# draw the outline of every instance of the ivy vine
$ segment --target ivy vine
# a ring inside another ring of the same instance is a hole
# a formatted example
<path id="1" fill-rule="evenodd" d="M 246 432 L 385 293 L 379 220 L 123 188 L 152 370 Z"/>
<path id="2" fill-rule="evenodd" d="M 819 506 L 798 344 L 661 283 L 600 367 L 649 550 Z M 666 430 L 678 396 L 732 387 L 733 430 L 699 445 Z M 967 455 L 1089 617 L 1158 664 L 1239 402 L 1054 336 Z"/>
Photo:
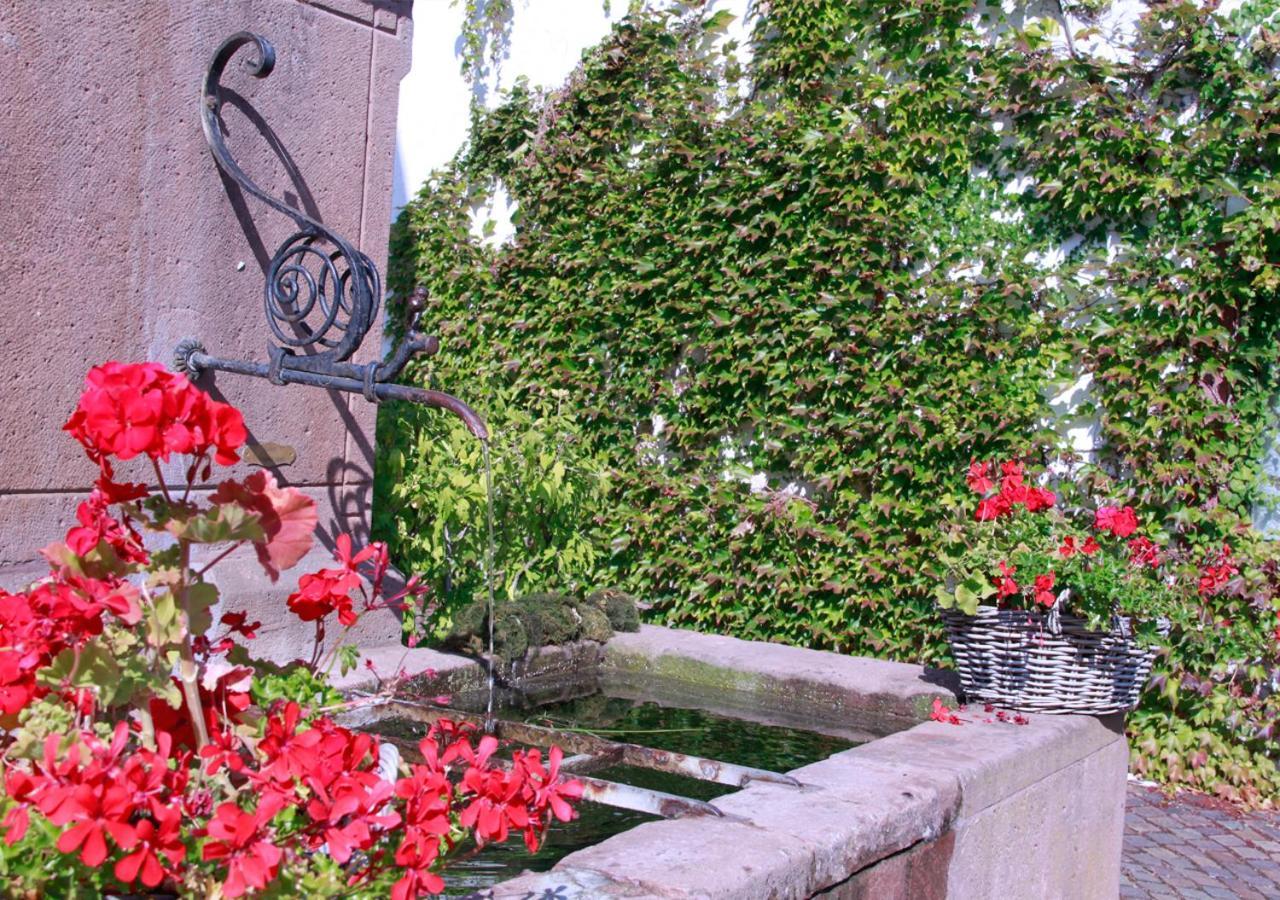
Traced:
<path id="1" fill-rule="evenodd" d="M 1137 772 L 1253 802 L 1277 794 L 1276 554 L 1248 525 L 1266 486 L 1260 462 L 1276 390 L 1280 313 L 1280 22 L 1275 1 L 1247 3 L 1229 17 L 1189 2 L 1152 1 L 1123 53 L 1091 53 L 1081 33 L 1061 52 L 1063 14 L 1041 18 L 957 0 L 773 0 L 759 4 L 748 48 L 723 38 L 724 16 L 707 16 L 702 4 L 635 12 L 617 25 L 559 91 L 515 90 L 497 110 L 478 116 L 467 148 L 431 181 L 396 225 L 389 285 L 402 297 L 417 283 L 428 287 L 445 350 L 414 376 L 446 387 L 494 383 L 531 410 L 574 409 L 583 450 L 611 474 L 593 529 L 595 579 L 648 597 L 653 620 L 753 638 L 944 665 L 947 656 L 932 604 L 938 524 L 966 499 L 962 474 L 971 458 L 1029 457 L 1047 464 L 1080 464 L 1058 430 L 1062 393 L 1072 394 L 1071 415 L 1096 422 L 1102 446 L 1083 475 L 1190 545 L 1231 545 L 1249 561 L 1242 581 L 1188 614 L 1129 728 Z M 515 239 L 497 246 L 471 236 L 472 209 L 500 183 L 519 206 Z M 403 452 L 419 440 L 404 412 L 388 406 L 379 420 L 379 447 L 404 466 L 450 466 Z M 378 525 L 411 569 L 416 561 L 383 478 Z M 1071 22 L 1106 11 L 1102 3 L 1067 4 Z"/>

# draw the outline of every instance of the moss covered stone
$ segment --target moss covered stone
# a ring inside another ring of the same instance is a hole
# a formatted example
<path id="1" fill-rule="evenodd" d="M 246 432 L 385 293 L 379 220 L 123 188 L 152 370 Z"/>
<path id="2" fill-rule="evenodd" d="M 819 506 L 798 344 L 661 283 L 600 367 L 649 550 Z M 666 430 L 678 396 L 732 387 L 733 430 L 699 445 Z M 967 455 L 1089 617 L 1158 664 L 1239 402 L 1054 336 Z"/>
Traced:
<path id="1" fill-rule="evenodd" d="M 494 653 L 505 664 L 525 658 L 543 646 L 562 645 L 579 639 L 603 643 L 613 636 L 615 619 L 625 626 L 617 630 L 637 630 L 638 618 L 633 600 L 627 595 L 616 592 L 599 592 L 584 600 L 553 592 L 529 594 L 513 602 L 498 604 L 495 612 L 494 635 Z M 488 618 L 485 601 L 478 600 L 460 609 L 454 616 L 454 624 L 444 641 L 446 647 L 482 656 L 488 647 Z"/>
<path id="2" fill-rule="evenodd" d="M 580 630 L 580 618 L 574 610 L 571 598 L 559 593 L 546 592 L 526 595 L 517 600 L 514 604 L 529 636 L 530 646 L 561 645 L 577 638 Z"/>
<path id="3" fill-rule="evenodd" d="M 635 632 L 639 630 L 640 622 L 637 603 L 634 597 L 624 592 L 613 589 L 603 589 L 595 592 L 587 597 L 587 603 L 600 609 L 606 616 L 611 627 L 618 632 Z"/>
<path id="4" fill-rule="evenodd" d="M 592 605 L 583 602 L 575 605 L 575 609 L 581 620 L 580 639 L 602 643 L 607 642 L 612 636 L 614 631 L 604 611 Z"/>

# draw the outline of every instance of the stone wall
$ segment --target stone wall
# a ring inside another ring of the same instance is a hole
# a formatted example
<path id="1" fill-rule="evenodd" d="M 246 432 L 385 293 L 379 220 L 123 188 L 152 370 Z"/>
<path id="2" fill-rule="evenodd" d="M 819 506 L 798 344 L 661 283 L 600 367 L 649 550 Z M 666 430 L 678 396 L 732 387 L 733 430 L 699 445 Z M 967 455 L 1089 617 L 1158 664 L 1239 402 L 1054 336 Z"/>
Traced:
<path id="1" fill-rule="evenodd" d="M 263 313 L 264 268 L 280 242 L 296 229 L 293 222 L 245 194 L 216 168 L 202 134 L 198 104 L 202 79 L 215 48 L 237 30 L 259 32 L 275 45 L 278 63 L 269 79 L 251 79 L 236 55 L 222 80 L 229 93 L 222 111 L 227 141 L 238 161 L 263 189 L 331 226 L 384 267 L 389 226 L 398 86 L 410 63 L 411 0 L 61 0 L 0 6 L 0 75 L 8 100 L 0 109 L 0 160 L 3 310 L 0 322 L 0 585 L 12 587 L 40 574 L 37 549 L 63 536 L 97 471 L 61 428 L 92 365 L 109 360 L 170 362 L 179 340 L 195 336 L 215 355 L 265 362 L 269 335 Z M 280 480 L 305 489 L 320 504 L 320 544 L 330 546 L 336 531 L 368 534 L 374 408 L 361 397 L 219 373 L 203 377 L 200 385 L 242 409 L 253 443 L 291 448 L 297 460 L 274 470 Z M 276 613 L 294 578 L 269 586 L 249 555 L 228 560 L 220 579 L 238 592 L 228 605 Z M 359 363 L 380 352 L 379 323 L 368 335 Z M 124 467 L 121 475 L 154 479 L 143 467 Z M 323 545 L 303 566 L 329 557 Z M 295 636 L 276 635 L 287 653 Z"/>

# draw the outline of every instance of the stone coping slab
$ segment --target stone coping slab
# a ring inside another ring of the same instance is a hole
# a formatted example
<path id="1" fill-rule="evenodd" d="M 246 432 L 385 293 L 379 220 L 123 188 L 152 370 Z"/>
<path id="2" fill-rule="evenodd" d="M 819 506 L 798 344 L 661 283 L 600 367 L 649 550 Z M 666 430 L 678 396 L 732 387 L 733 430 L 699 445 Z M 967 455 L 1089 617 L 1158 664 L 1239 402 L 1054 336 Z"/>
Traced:
<path id="1" fill-rule="evenodd" d="M 669 692 L 684 693 L 701 702 L 746 700 L 754 709 L 802 719 L 835 721 L 875 736 L 908 727 L 928 718 L 935 697 L 951 705 L 957 701 L 950 673 L 894 662 L 839 654 L 774 643 L 758 642 L 654 626 L 642 626 L 638 633 L 618 633 L 605 645 L 602 672 L 606 682 L 634 683 L 636 679 Z"/>
<path id="2" fill-rule="evenodd" d="M 646 896 L 668 898 L 805 898 L 819 892 L 892 855 L 941 837 L 956 823 L 1123 739 L 1104 723 L 1089 717 L 1036 715 L 1024 726 L 975 718 L 960 726 L 927 722 L 790 772 L 805 785 L 800 789 L 761 783 L 712 801 L 726 818 L 686 818 L 649 823 L 567 856 L 548 872 L 521 876 L 495 886 L 493 898 L 539 897 L 549 890 L 558 898 L 600 898 Z"/>

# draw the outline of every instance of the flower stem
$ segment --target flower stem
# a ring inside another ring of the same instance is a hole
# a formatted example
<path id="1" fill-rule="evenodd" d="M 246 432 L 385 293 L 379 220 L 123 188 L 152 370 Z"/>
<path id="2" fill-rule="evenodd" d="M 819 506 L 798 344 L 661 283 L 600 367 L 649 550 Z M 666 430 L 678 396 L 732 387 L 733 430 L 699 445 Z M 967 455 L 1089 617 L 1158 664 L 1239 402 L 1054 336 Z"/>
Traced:
<path id="1" fill-rule="evenodd" d="M 151 461 L 157 478 L 158 484 L 166 501 L 172 504 L 173 501 L 158 462 L 154 457 Z"/>
<path id="2" fill-rule="evenodd" d="M 179 674 L 188 708 L 192 717 L 194 730 L 197 742 L 197 750 L 201 750 L 210 743 L 199 692 L 198 675 L 199 669 L 194 657 L 191 640 L 191 628 L 193 617 L 188 600 L 188 579 L 190 572 L 190 542 L 180 539 L 180 580 L 178 588 L 180 602 L 186 617 L 186 628 L 184 629 Z"/>
<path id="3" fill-rule="evenodd" d="M 227 556 L 244 544 L 243 540 L 235 543 L 219 554 L 197 572 L 197 576 L 201 578 L 215 565 Z"/>
<path id="4" fill-rule="evenodd" d="M 338 658 L 338 651 L 342 646 L 345 638 L 355 623 L 345 627 L 329 653 L 323 675 L 326 682 L 327 682 L 332 669 Z"/>

